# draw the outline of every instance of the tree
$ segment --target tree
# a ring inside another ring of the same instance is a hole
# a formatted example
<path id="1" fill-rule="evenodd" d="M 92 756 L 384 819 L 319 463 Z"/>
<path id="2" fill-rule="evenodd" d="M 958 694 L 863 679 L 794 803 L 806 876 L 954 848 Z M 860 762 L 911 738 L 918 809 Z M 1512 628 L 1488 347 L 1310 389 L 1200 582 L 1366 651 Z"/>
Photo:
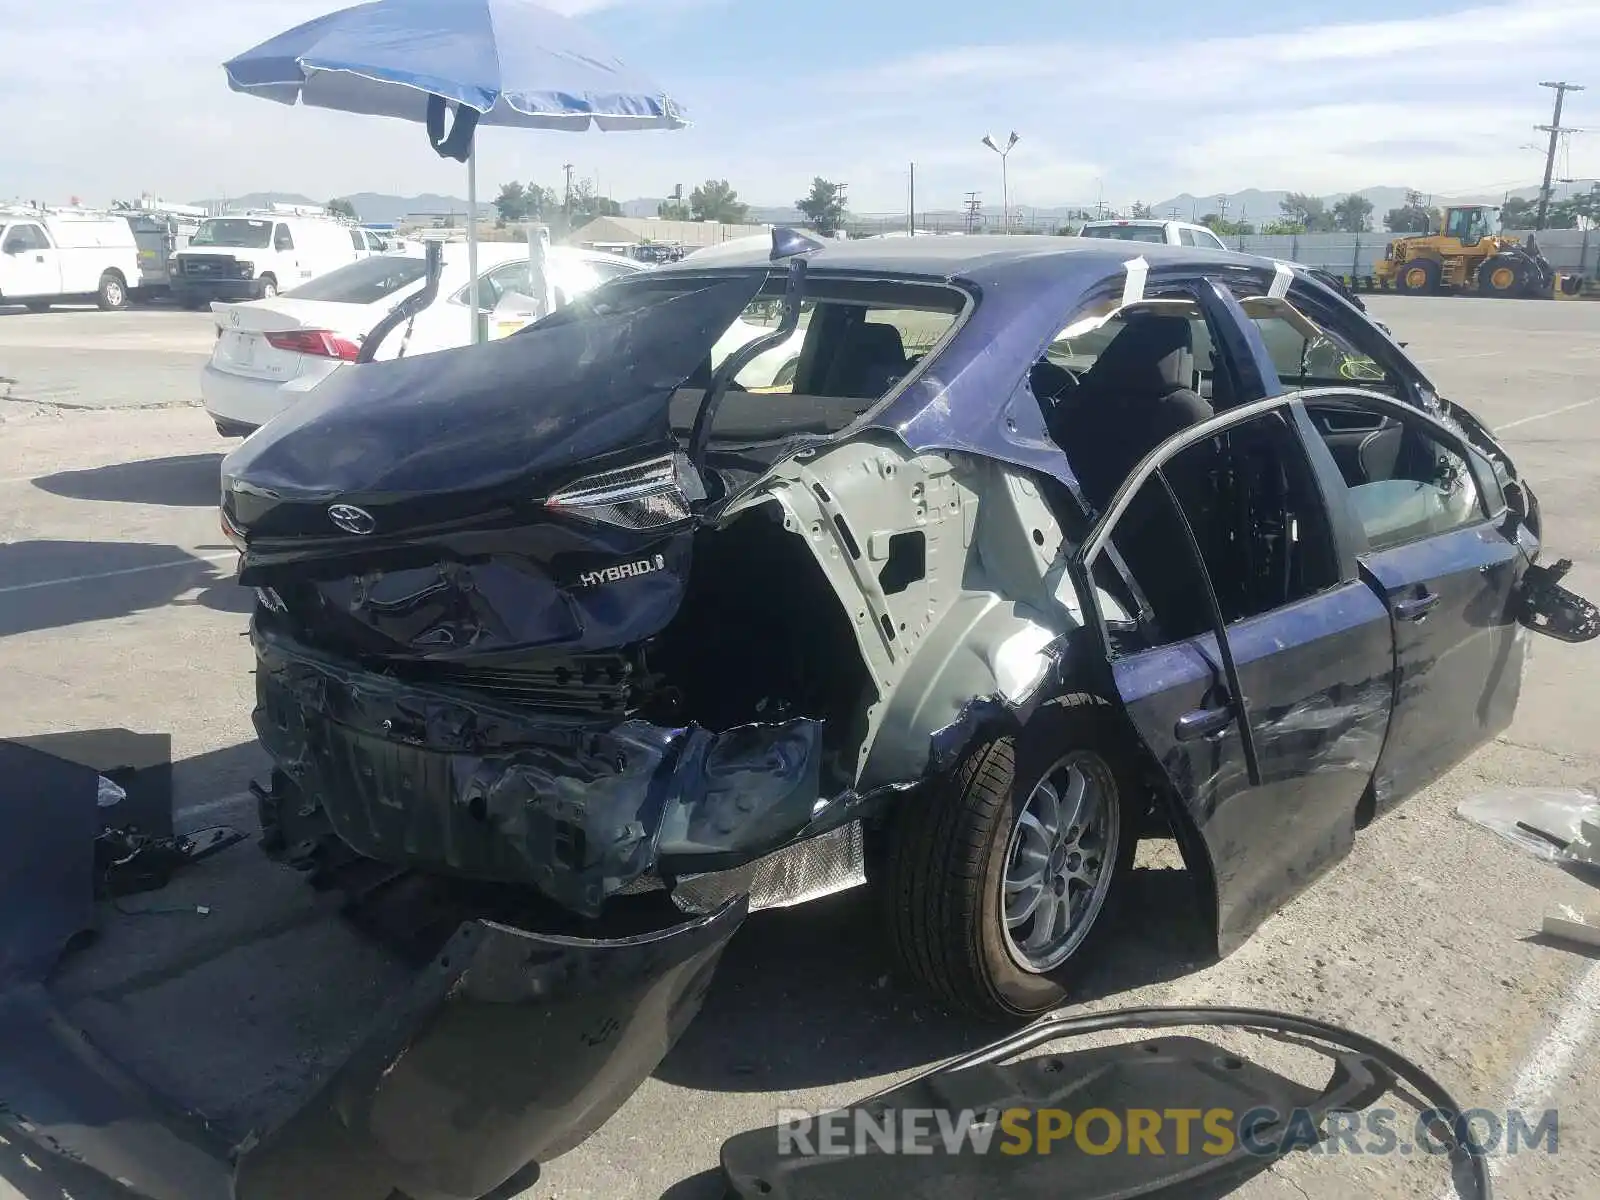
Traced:
<path id="1" fill-rule="evenodd" d="M 1517 197 L 1508 197 L 1502 206 L 1501 215 L 1502 227 L 1506 229 L 1532 229 L 1536 221 L 1537 205 L 1535 201 Z"/>
<path id="2" fill-rule="evenodd" d="M 620 216 L 622 211 L 620 204 L 609 198 L 597 194 L 592 179 L 581 179 L 574 183 L 571 195 L 571 213 L 574 218 L 587 220 L 602 216 Z"/>
<path id="3" fill-rule="evenodd" d="M 810 191 L 807 196 L 795 202 L 796 208 L 806 216 L 808 224 L 821 235 L 831 237 L 837 232 L 845 217 L 845 208 L 838 185 L 819 176 L 814 178 Z"/>
<path id="4" fill-rule="evenodd" d="M 709 180 L 693 189 L 690 198 L 690 207 L 695 219 L 732 224 L 744 224 L 749 206 L 738 201 L 736 192 L 726 180 Z"/>
<path id="5" fill-rule="evenodd" d="M 348 199 L 337 198 L 327 202 L 326 209 L 333 215 L 343 217 L 353 221 L 360 219 L 352 203 Z"/>
<path id="6" fill-rule="evenodd" d="M 523 184 L 519 182 L 512 182 L 501 185 L 499 194 L 493 202 L 498 214 L 498 223 L 502 226 L 510 222 L 525 220 L 528 215 L 529 197 Z"/>
<path id="7" fill-rule="evenodd" d="M 1280 203 L 1280 210 L 1286 223 L 1300 226 L 1292 232 L 1323 231 L 1333 229 L 1333 220 L 1321 199 L 1308 194 L 1290 192 Z"/>
<path id="8" fill-rule="evenodd" d="M 1356 193 L 1350 193 L 1335 204 L 1331 212 L 1332 220 L 1335 228 L 1342 231 L 1358 233 L 1368 231 L 1370 227 L 1370 216 L 1375 206 L 1370 200 Z"/>
<path id="9" fill-rule="evenodd" d="M 1279 218 L 1264 223 L 1261 227 L 1261 233 L 1265 235 L 1296 235 L 1308 232 L 1306 225 L 1300 221 L 1287 218 Z"/>
<path id="10" fill-rule="evenodd" d="M 1199 223 L 1210 229 L 1220 237 L 1246 235 L 1255 234 L 1255 228 L 1251 223 L 1229 221 L 1213 211 L 1201 217 Z"/>
<path id="11" fill-rule="evenodd" d="M 1595 183 L 1588 192 L 1575 195 L 1555 206 L 1566 217 L 1570 216 L 1575 224 L 1580 218 L 1588 222 L 1591 229 L 1600 224 L 1600 183 Z M 1565 227 L 1569 228 L 1574 226 L 1554 226 L 1552 221 L 1552 227 Z"/>
<path id="12" fill-rule="evenodd" d="M 1427 234 L 1437 227 L 1441 217 L 1438 210 L 1424 206 L 1419 202 L 1388 210 L 1384 223 L 1390 232 L 1405 234 Z"/>
<path id="13" fill-rule="evenodd" d="M 657 212 L 658 218 L 665 220 L 687 221 L 692 220 L 692 214 L 688 205 L 677 199 L 669 199 L 659 202 Z"/>
<path id="14" fill-rule="evenodd" d="M 1131 219 L 1150 219 L 1154 217 L 1154 212 L 1151 206 L 1141 201 L 1136 201 L 1131 205 L 1130 215 Z"/>

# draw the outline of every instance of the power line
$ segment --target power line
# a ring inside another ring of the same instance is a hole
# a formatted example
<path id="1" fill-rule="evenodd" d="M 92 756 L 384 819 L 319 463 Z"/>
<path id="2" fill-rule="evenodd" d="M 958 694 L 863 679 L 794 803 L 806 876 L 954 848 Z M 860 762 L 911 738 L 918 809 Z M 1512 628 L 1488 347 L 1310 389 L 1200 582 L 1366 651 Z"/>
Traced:
<path id="1" fill-rule="evenodd" d="M 1536 126 L 1537 130 L 1547 132 L 1549 136 L 1545 167 L 1539 197 L 1535 229 L 1544 230 L 1550 201 L 1553 170 L 1559 141 L 1563 134 L 1577 132 L 1574 128 L 1561 126 L 1562 109 L 1566 93 L 1586 90 L 1584 86 L 1563 81 L 1547 81 L 1539 83 L 1541 87 L 1549 88 L 1555 91 L 1554 111 L 1551 124 Z"/>

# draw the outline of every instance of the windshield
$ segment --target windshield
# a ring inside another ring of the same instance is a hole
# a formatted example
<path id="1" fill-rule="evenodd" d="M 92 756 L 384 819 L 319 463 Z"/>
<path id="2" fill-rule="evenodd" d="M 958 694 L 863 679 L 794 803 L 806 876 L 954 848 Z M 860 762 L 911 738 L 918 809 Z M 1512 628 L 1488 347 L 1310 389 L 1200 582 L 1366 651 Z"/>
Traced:
<path id="1" fill-rule="evenodd" d="M 426 272 L 426 260 L 417 257 L 377 256 L 350 263 L 282 294 L 287 298 L 349 304 L 372 304 L 381 301 L 423 278 Z"/>
<path id="2" fill-rule="evenodd" d="M 234 218 L 215 218 L 204 221 L 190 239 L 190 246 L 206 246 L 248 248 L 264 248 L 269 246 L 273 223 L 269 220 Z"/>
<path id="3" fill-rule="evenodd" d="M 1117 240 L 1162 243 L 1166 241 L 1164 227 L 1157 225 L 1117 225 L 1113 226 L 1086 226 L 1079 236 Z"/>

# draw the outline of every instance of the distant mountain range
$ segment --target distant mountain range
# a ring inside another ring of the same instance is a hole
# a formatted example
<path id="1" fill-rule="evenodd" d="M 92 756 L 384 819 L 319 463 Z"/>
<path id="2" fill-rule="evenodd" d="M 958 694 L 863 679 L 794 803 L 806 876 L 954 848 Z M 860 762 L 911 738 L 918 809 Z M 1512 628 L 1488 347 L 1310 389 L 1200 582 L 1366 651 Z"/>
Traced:
<path id="1" fill-rule="evenodd" d="M 1281 216 L 1280 206 L 1289 191 L 1252 189 L 1218 195 L 1184 193 L 1150 204 L 1155 215 L 1190 221 L 1210 213 L 1225 213 L 1229 219 L 1259 222 Z M 346 196 L 364 222 L 389 223 L 426 213 L 467 215 L 467 202 L 462 198 L 429 193 L 410 197 L 364 192 Z M 267 207 L 272 203 L 317 204 L 326 201 L 296 193 L 257 192 L 235 197 L 193 201 L 196 205 L 227 205 L 238 208 Z M 1019 206 L 1030 225 L 1065 223 L 1075 211 L 1094 210 L 1094 204 L 1063 204 L 1049 207 Z M 1403 205 L 1408 189 L 1400 187 L 1371 187 L 1357 192 L 1372 203 L 1375 223 L 1380 223 L 1385 213 Z M 748 219 L 754 223 L 795 224 L 806 218 L 792 206 L 751 205 Z M 624 216 L 655 217 L 662 198 L 641 197 L 620 202 Z M 958 225 L 963 217 L 958 209 L 918 210 L 918 224 Z M 1501 203 L 1507 193 L 1467 195 L 1432 195 L 1432 203 Z M 1560 187 L 1560 196 L 1587 189 L 1593 180 L 1580 180 Z M 1512 190 L 1509 196 L 1532 200 L 1538 197 L 1536 186 Z M 493 204 L 479 200 L 479 216 L 485 219 L 494 215 Z M 1335 193 L 1320 197 L 1330 207 L 1348 193 Z"/>

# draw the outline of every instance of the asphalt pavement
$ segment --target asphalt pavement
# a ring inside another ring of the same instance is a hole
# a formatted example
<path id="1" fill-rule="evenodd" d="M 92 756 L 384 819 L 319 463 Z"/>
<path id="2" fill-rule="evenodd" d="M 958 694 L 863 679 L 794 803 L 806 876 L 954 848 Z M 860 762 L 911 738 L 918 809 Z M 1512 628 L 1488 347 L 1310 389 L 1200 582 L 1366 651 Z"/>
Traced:
<path id="1" fill-rule="evenodd" d="M 1226 960 L 1213 962 L 1170 844 L 1147 844 L 1115 958 L 1080 981 L 1085 1007 L 1209 1003 L 1285 1009 L 1333 1021 L 1389 1042 L 1433 1071 L 1469 1105 L 1559 1111 L 1559 1153 L 1524 1152 L 1499 1163 L 1501 1197 L 1593 1197 L 1600 1174 L 1600 1087 L 1595 1081 L 1600 962 L 1533 936 L 1555 904 L 1600 904 L 1594 890 L 1453 816 L 1457 802 L 1490 788 L 1545 786 L 1600 791 L 1592 673 L 1600 648 L 1538 641 L 1515 726 L 1444 779 L 1359 835 L 1354 853 Z M 217 467 L 228 446 L 195 405 L 197 373 L 213 337 L 208 315 L 173 311 L 0 313 L 0 737 L 119 726 L 173 735 L 179 824 L 188 828 L 228 821 L 255 831 L 244 785 L 264 764 L 253 743 L 245 597 L 230 579 L 232 557 L 215 521 Z M 348 1048 L 372 1006 L 403 981 L 403 971 L 340 922 L 298 878 L 245 844 L 193 869 L 154 899 L 164 908 L 205 905 L 210 915 L 108 913 L 100 944 L 66 962 L 54 987 L 75 1021 L 157 1087 L 230 1129 L 266 1121 Z M 701 1017 L 659 1071 L 589 1143 L 548 1165 L 529 1200 L 711 1199 L 720 1142 L 789 1108 L 836 1106 L 994 1034 L 939 1014 L 891 978 L 866 895 L 849 892 L 820 904 L 755 916 L 729 949 Z M 1370 304 L 1441 387 L 1500 431 L 1542 499 L 1549 550 L 1577 560 L 1570 584 L 1600 597 L 1600 303 L 1378 298 Z M 1433 1156 L 1352 1154 L 1299 1154 L 1239 1194 L 1324 1199 L 1447 1196 L 1447 1171 Z M 0 1153 L 0 1197 L 55 1195 Z M 1293 1047 L 1240 1041 L 1254 1058 L 1292 1072 L 1307 1069 Z"/>

